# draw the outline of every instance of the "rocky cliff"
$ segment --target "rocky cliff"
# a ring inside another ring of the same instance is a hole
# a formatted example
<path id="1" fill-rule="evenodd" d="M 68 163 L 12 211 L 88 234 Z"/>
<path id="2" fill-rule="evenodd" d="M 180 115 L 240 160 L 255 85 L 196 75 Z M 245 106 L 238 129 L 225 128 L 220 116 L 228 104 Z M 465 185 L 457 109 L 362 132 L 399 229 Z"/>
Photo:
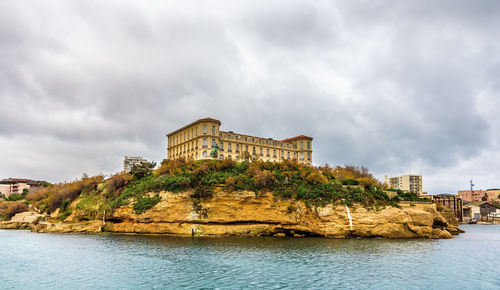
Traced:
<path id="1" fill-rule="evenodd" d="M 430 203 L 402 204 L 397 207 L 390 206 L 379 208 L 354 205 L 348 208 L 344 205 L 327 205 L 323 207 L 307 206 L 304 202 L 291 199 L 280 199 L 270 193 L 258 194 L 247 191 L 231 192 L 218 191 L 209 199 L 193 199 L 190 192 L 179 193 L 161 192 L 162 200 L 151 209 L 141 214 L 136 214 L 131 206 L 118 208 L 104 220 L 86 220 L 86 214 L 75 209 L 63 222 L 40 222 L 32 227 L 37 232 L 101 232 L 147 234 L 162 234 L 182 236 L 316 236 L 331 238 L 362 237 L 407 238 L 450 238 L 459 232 L 455 222 L 447 220 L 443 214 L 437 211 L 435 205 Z"/>

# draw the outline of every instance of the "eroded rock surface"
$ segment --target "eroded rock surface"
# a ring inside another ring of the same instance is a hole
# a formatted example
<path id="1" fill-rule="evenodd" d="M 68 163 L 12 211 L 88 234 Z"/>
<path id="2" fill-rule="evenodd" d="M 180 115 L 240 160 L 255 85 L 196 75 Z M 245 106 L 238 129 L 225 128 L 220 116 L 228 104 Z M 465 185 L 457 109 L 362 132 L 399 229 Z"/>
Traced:
<path id="1" fill-rule="evenodd" d="M 437 211 L 434 204 L 401 204 L 399 208 L 388 206 L 384 208 L 367 208 L 357 205 L 349 207 L 352 223 L 351 228 L 345 205 L 328 205 L 324 207 L 307 206 L 304 202 L 291 199 L 282 199 L 274 197 L 271 193 L 257 195 L 253 192 L 242 191 L 229 193 L 218 190 L 211 199 L 193 200 L 190 196 L 190 192 L 179 193 L 161 192 L 162 200 L 156 206 L 142 214 L 136 214 L 130 206 L 122 207 L 114 211 L 111 217 L 107 217 L 105 223 L 101 220 L 82 221 L 78 214 L 74 214 L 61 223 L 40 222 L 34 229 L 40 232 L 102 232 L 149 234 L 165 234 L 181 236 L 304 236 L 319 236 L 331 238 L 360 237 L 408 238 L 450 238 L 457 233 L 458 227 L 448 221 L 446 217 Z"/>

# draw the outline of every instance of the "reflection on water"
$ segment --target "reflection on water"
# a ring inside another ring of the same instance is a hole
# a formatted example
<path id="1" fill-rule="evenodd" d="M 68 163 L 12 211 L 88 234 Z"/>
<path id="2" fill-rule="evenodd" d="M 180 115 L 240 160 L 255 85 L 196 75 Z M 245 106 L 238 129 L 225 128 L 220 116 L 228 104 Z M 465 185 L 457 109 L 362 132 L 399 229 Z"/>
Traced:
<path id="1" fill-rule="evenodd" d="M 494 288 L 499 286 L 500 226 L 462 226 L 467 232 L 451 240 L 415 240 L 359 239 L 337 240 L 316 238 L 186 238 L 151 236 L 81 235 L 40 234 L 23 231 L 0 231 L 0 288 L 184 288 L 380 288 L 389 289 L 412 288 L 416 289 L 427 288 L 453 289 L 462 288 Z"/>

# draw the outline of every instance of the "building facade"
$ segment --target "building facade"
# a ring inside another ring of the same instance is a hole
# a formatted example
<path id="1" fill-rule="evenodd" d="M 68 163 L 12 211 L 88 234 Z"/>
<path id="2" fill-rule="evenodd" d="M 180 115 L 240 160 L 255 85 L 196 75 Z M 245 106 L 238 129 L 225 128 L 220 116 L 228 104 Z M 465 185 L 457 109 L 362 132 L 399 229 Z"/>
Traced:
<path id="1" fill-rule="evenodd" d="M 500 190 L 498 189 L 489 189 L 487 190 L 464 190 L 458 191 L 458 196 L 462 197 L 463 201 L 466 203 L 484 201 L 495 202 L 499 200 L 500 196 Z"/>
<path id="2" fill-rule="evenodd" d="M 149 162 L 147 160 L 141 157 L 133 157 L 125 156 L 123 164 L 123 171 L 126 172 L 130 172 L 132 169 L 134 165 L 138 165 Z"/>
<path id="3" fill-rule="evenodd" d="M 221 121 L 210 118 L 204 118 L 187 125 L 168 134 L 167 158 L 171 159 L 176 158 L 191 158 L 195 160 L 206 159 L 213 159 L 215 154 L 218 159 L 229 159 L 238 160 L 250 158 L 254 160 L 272 161 L 276 162 L 295 159 L 302 163 L 312 165 L 312 137 L 302 135 L 282 140 L 278 140 L 235 133 L 232 131 L 220 131 Z"/>
<path id="4" fill-rule="evenodd" d="M 414 193 L 418 195 L 424 194 L 423 189 L 422 175 L 404 175 L 400 176 L 391 177 L 385 176 L 385 182 L 390 188 L 395 189 L 399 189 L 403 191 Z"/>
<path id="5" fill-rule="evenodd" d="M 13 194 L 22 194 L 24 189 L 26 189 L 29 191 L 40 187 L 42 182 L 28 179 L 13 178 L 9 178 L 7 179 L 0 180 L 0 193 L 4 195 L 6 197 L 8 197 Z"/>

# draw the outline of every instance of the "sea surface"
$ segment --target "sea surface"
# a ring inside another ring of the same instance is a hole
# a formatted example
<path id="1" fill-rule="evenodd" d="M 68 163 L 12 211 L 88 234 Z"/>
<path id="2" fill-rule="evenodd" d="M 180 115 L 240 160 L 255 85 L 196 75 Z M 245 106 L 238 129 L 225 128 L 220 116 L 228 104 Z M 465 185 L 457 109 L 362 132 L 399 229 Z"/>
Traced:
<path id="1" fill-rule="evenodd" d="M 500 289 L 500 225 L 463 225 L 466 232 L 450 240 L 400 239 L 353 239 L 339 240 L 315 238 L 186 238 L 155 236 L 48 234 L 42 234 L 16 230 L 0 230 L 0 289 L 171 289 L 186 288 L 261 289 L 285 288 L 302 289 Z"/>

